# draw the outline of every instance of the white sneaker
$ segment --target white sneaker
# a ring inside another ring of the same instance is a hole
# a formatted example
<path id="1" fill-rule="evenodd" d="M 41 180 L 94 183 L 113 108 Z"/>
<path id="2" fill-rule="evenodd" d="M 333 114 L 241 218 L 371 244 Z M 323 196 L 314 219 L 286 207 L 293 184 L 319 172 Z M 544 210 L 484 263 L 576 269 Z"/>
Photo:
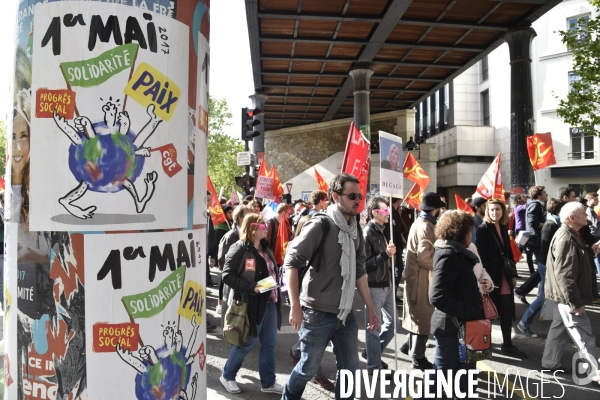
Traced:
<path id="1" fill-rule="evenodd" d="M 218 305 L 217 305 L 216 309 L 216 313 L 219 314 L 223 313 L 222 312 L 222 305 L 220 304 Z"/>
<path id="2" fill-rule="evenodd" d="M 225 388 L 229 393 L 236 394 L 241 392 L 240 388 L 238 386 L 236 381 L 234 380 L 227 380 L 222 376 L 220 376 L 220 381 Z"/>
<path id="3" fill-rule="evenodd" d="M 284 388 L 284 387 L 277 383 L 275 383 L 272 387 L 268 388 L 261 388 L 261 391 L 267 393 L 283 394 Z"/>

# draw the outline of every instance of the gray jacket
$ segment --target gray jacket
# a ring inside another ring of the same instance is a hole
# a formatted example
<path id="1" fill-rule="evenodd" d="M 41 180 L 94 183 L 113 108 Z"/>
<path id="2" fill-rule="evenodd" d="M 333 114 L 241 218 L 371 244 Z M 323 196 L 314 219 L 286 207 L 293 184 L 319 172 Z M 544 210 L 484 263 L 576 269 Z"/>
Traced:
<path id="1" fill-rule="evenodd" d="M 312 265 L 304 277 L 301 285 L 300 302 L 302 306 L 311 308 L 319 311 L 339 314 L 339 306 L 342 289 L 342 281 L 340 261 L 342 253 L 341 247 L 338 242 L 339 229 L 331 218 L 328 221 L 330 229 L 325 242 L 321 256 L 320 265 L 318 273 Z M 313 218 L 304 225 L 299 236 L 289 243 L 284 260 L 284 268 L 304 268 L 318 247 L 322 238 L 322 220 Z M 356 280 L 366 274 L 365 265 L 365 248 L 363 236 L 359 228 L 355 242 L 356 252 Z"/>
<path id="2" fill-rule="evenodd" d="M 591 206 L 586 209 L 587 219 L 592 223 L 590 226 L 590 231 L 592 235 L 596 238 L 600 238 L 600 223 L 598 217 L 598 215 Z"/>

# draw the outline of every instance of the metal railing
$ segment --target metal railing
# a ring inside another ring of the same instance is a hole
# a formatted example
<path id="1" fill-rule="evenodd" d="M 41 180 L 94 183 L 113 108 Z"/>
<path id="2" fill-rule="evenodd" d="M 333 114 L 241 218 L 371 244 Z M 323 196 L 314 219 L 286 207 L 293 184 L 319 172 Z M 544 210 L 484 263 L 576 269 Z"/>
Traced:
<path id="1" fill-rule="evenodd" d="M 568 159 L 571 160 L 582 160 L 597 159 L 598 157 L 597 151 L 584 151 L 580 152 L 575 152 L 567 153 L 568 155 Z"/>

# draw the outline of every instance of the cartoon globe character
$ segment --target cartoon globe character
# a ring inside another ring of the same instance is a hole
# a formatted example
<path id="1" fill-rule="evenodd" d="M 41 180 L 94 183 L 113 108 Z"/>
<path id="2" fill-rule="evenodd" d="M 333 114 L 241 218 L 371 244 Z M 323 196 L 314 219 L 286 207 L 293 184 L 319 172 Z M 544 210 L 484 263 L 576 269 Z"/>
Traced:
<path id="1" fill-rule="evenodd" d="M 75 117 L 73 126 L 54 110 L 53 117 L 56 124 L 72 143 L 69 149 L 69 168 L 79 183 L 75 188 L 59 199 L 59 203 L 72 215 L 81 219 L 90 219 L 98 207 L 91 206 L 84 209 L 74 203 L 85 195 L 88 189 L 96 192 L 113 193 L 124 189 L 130 193 L 135 203 L 137 213 L 142 213 L 154 192 L 158 174 L 154 171 L 147 173 L 145 179 L 145 192 L 140 196 L 133 182 L 141 175 L 144 165 L 144 158 L 150 156 L 150 148 L 143 146 L 162 121 L 154 112 L 154 104 L 147 107 L 149 120 L 137 135 L 130 130 L 130 120 L 127 112 L 117 112 L 117 99 L 114 104 L 111 97 L 102 107 L 104 114 L 104 120 L 94 123 L 86 116 Z"/>

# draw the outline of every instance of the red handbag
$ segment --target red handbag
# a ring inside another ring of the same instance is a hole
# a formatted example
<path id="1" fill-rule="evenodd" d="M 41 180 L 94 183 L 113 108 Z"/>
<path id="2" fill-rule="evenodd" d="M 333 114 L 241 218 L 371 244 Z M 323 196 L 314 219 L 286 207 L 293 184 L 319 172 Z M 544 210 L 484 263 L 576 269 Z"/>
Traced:
<path id="1" fill-rule="evenodd" d="M 497 318 L 498 316 L 498 312 L 496 307 L 493 302 L 487 293 L 482 295 L 482 304 L 484 311 L 485 315 L 485 319 L 491 320 Z"/>
<path id="2" fill-rule="evenodd" d="M 487 319 L 482 320 L 464 321 L 464 342 L 468 350 L 481 351 L 487 350 L 491 348 L 491 321 Z"/>

